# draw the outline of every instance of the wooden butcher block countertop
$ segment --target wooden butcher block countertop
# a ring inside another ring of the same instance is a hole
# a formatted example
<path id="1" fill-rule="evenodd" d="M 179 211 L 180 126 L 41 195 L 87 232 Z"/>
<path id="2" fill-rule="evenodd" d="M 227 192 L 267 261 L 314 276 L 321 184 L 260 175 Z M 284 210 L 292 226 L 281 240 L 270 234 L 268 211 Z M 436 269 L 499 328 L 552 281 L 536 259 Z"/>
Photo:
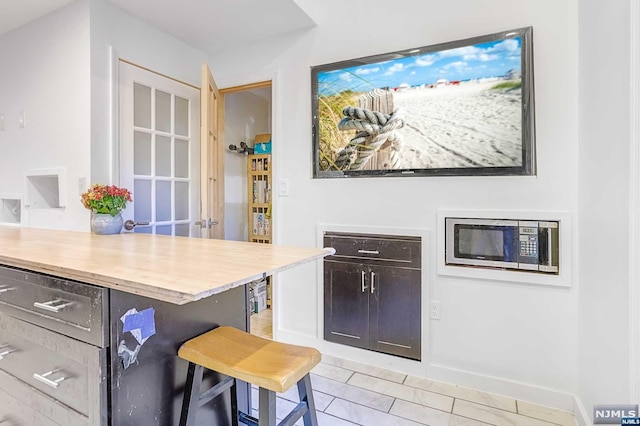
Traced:
<path id="1" fill-rule="evenodd" d="M 206 297 L 295 266 L 333 254 L 334 249 L 300 248 L 244 242 L 128 233 L 113 235 L 97 235 L 86 232 L 60 231 L 0 226 L 0 264 L 21 268 L 136 294 L 177 304 L 183 304 Z"/>

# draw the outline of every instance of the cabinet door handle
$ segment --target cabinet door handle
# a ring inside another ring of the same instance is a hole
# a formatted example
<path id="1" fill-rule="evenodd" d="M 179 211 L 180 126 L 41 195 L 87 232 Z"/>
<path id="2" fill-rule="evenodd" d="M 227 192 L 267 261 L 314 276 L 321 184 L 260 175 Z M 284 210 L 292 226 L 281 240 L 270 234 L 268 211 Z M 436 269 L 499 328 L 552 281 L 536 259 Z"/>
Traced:
<path id="1" fill-rule="evenodd" d="M 0 360 L 4 359 L 4 357 L 13 352 L 16 352 L 16 349 L 8 345 L 0 345 Z"/>
<path id="2" fill-rule="evenodd" d="M 361 271 L 361 292 L 364 293 L 366 288 L 365 283 L 365 271 Z"/>
<path id="3" fill-rule="evenodd" d="M 69 377 L 62 376 L 54 380 L 49 379 L 48 377 L 54 374 L 59 372 L 59 370 L 52 370 L 42 374 L 33 373 L 33 378 L 43 383 L 56 389 L 59 387 L 60 382 L 64 381 Z"/>
<path id="4" fill-rule="evenodd" d="M 0 286 L 0 294 L 5 293 L 11 290 L 14 290 L 14 288 L 6 286 Z"/>
<path id="5" fill-rule="evenodd" d="M 359 248 L 358 253 L 363 254 L 373 254 L 378 255 L 379 253 L 379 251 L 377 250 L 364 250 L 360 249 Z"/>
<path id="6" fill-rule="evenodd" d="M 58 313 L 66 307 L 72 304 L 72 302 L 65 301 L 60 299 L 56 299 L 51 301 L 45 302 L 34 302 L 34 307 L 38 308 L 52 312 Z"/>
<path id="7" fill-rule="evenodd" d="M 375 272 L 372 271 L 371 274 L 371 294 L 373 294 L 375 290 Z"/>

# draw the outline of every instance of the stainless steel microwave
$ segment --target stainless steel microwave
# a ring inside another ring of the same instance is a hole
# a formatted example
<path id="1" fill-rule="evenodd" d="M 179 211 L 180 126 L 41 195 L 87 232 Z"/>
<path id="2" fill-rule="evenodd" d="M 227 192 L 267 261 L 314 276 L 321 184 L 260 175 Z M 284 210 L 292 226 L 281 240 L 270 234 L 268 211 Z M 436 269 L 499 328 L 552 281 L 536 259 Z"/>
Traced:
<path id="1" fill-rule="evenodd" d="M 446 217 L 445 222 L 445 256 L 447 265 L 453 265 L 483 267 L 522 270 L 555 274 L 559 274 L 559 221 L 509 220 L 462 218 Z"/>

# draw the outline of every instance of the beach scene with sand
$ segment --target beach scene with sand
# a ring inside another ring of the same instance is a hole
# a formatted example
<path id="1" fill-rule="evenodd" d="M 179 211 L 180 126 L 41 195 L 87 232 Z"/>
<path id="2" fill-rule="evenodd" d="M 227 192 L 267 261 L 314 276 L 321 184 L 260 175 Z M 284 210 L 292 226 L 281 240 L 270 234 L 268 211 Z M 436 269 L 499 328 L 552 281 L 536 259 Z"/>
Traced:
<path id="1" fill-rule="evenodd" d="M 521 39 L 518 37 L 422 54 L 418 51 L 406 57 L 318 73 L 319 170 L 425 169 L 491 167 L 522 167 L 522 114 Z M 388 152 L 386 156 L 375 157 L 384 151 Z"/>

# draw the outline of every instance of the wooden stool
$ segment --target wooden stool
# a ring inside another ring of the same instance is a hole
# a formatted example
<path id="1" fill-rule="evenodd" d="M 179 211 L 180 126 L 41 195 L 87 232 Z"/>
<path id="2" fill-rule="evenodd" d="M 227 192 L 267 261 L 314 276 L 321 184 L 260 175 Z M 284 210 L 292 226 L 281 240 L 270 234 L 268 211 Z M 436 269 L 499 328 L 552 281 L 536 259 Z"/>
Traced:
<path id="1" fill-rule="evenodd" d="M 231 389 L 232 424 L 237 425 L 239 421 L 249 426 L 276 426 L 276 392 L 284 392 L 297 382 L 300 402 L 281 422 L 278 426 L 292 425 L 302 416 L 305 426 L 317 426 L 317 421 L 309 371 L 321 361 L 321 354 L 315 349 L 281 343 L 258 337 L 228 326 L 222 326 L 185 342 L 179 349 L 178 356 L 189 362 L 188 373 L 180 422 L 181 426 L 194 426 L 197 408 L 210 401 L 228 389 Z M 237 411 L 236 379 L 259 385 L 259 421 L 248 414 Z M 199 391 L 204 368 L 230 376 L 200 395 Z"/>

